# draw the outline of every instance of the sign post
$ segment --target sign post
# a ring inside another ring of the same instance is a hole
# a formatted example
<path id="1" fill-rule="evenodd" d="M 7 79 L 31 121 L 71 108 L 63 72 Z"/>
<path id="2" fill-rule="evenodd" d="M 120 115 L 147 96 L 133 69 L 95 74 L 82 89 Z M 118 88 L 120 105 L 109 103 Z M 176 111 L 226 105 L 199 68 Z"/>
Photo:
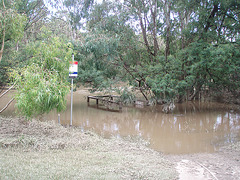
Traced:
<path id="1" fill-rule="evenodd" d="M 77 77 L 78 69 L 78 62 L 76 61 L 74 61 L 74 54 L 72 54 L 72 62 L 70 62 L 69 73 L 69 78 L 71 78 L 71 113 L 70 122 L 70 126 L 72 126 L 72 119 L 73 103 L 73 79 Z"/>

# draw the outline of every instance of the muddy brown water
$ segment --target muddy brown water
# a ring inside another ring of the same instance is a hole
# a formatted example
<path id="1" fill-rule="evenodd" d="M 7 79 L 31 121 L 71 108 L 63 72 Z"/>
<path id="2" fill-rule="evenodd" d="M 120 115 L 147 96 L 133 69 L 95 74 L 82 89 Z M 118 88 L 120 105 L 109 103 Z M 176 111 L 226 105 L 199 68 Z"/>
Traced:
<path id="1" fill-rule="evenodd" d="M 224 145 L 240 140 L 240 113 L 235 111 L 223 104 L 210 102 L 190 102 L 179 104 L 177 104 L 175 110 L 169 114 L 165 114 L 161 112 L 161 106 L 148 107 L 137 106 L 139 107 L 123 107 L 122 112 L 115 112 L 107 111 L 104 106 L 97 106 L 95 101 L 91 100 L 89 105 L 86 98 L 88 94 L 87 92 L 79 91 L 74 93 L 73 108 L 73 126 L 79 126 L 83 131 L 87 130 L 91 130 L 106 138 L 113 136 L 121 138 L 122 137 L 140 137 L 150 142 L 150 147 L 158 151 L 168 154 L 181 154 L 206 152 L 210 153 L 214 152 Z M 60 115 L 61 124 L 66 125 L 70 124 L 70 96 L 68 96 L 67 110 Z M 56 112 L 52 112 L 44 117 L 46 118 L 58 122 L 58 115 Z M 13 116 L 14 105 L 12 105 L 1 115 L 9 116 Z M 1 108 L 3 104 L 10 98 L 6 97 L 0 101 Z"/>

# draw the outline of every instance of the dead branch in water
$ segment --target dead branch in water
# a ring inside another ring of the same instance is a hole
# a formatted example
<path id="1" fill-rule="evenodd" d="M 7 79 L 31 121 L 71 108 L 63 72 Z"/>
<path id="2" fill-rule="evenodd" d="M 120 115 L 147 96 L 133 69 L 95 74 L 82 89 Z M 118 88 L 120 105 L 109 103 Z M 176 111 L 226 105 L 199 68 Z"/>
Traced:
<path id="1" fill-rule="evenodd" d="M 0 95 L 0 99 L 1 98 L 11 90 L 15 85 L 14 83 L 10 88 L 9 86 L 9 89 L 5 91 L 5 92 Z"/>
<path id="2" fill-rule="evenodd" d="M 11 104 L 14 99 L 13 97 L 6 105 L 0 112 L 1 113 L 5 110 L 6 110 L 9 105 Z"/>
<path id="3" fill-rule="evenodd" d="M 5 91 L 5 92 L 0 95 L 0 99 L 1 98 L 9 92 L 15 85 L 15 83 L 10 87 Z M 8 108 L 8 107 L 12 102 L 14 99 L 13 97 L 5 106 L 0 112 L 1 113 Z"/>

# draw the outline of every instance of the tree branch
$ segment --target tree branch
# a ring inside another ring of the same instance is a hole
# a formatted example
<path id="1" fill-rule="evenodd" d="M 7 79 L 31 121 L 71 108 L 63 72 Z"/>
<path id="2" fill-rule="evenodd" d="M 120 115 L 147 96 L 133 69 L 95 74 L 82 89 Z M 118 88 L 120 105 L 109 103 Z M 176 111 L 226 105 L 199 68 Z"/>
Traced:
<path id="1" fill-rule="evenodd" d="M 0 99 L 1 98 L 11 90 L 15 85 L 15 82 L 11 87 L 2 94 L 0 95 Z"/>
<path id="2" fill-rule="evenodd" d="M 215 15 L 218 11 L 218 4 L 215 4 L 213 9 L 207 21 L 207 24 L 205 28 L 204 29 L 204 30 L 206 33 L 211 26 L 211 19 L 213 19 Z"/>
<path id="3" fill-rule="evenodd" d="M 8 107 L 12 102 L 14 99 L 13 97 L 6 105 L 0 112 L 1 113 L 8 108 Z"/>

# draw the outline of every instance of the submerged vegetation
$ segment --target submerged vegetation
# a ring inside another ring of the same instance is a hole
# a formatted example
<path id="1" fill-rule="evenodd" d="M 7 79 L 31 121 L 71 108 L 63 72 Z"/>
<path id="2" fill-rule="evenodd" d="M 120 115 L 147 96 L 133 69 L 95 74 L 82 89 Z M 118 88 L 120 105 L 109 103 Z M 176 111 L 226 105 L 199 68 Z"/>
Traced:
<path id="1" fill-rule="evenodd" d="M 148 104 L 165 103 L 169 104 L 205 97 L 239 104 L 240 80 L 240 46 L 239 33 L 240 29 L 239 16 L 240 3 L 236 0 L 202 1 L 172 0 L 157 0 L 145 1 L 133 0 L 96 2 L 92 0 L 65 0 L 60 2 L 55 0 L 44 1 L 40 0 L 27 1 L 13 0 L 0 0 L 0 44 L 1 48 L 0 65 L 0 87 L 13 83 L 18 91 L 15 97 L 17 108 L 22 115 L 32 117 L 56 109 L 61 112 L 65 105 L 65 97 L 69 90 L 68 73 L 69 62 L 73 52 L 78 63 L 78 78 L 74 80 L 78 85 L 83 84 L 91 87 L 93 91 L 118 91 L 126 102 L 134 102 L 134 92 L 139 91 Z M 129 88 L 117 88 L 123 81 Z"/>

